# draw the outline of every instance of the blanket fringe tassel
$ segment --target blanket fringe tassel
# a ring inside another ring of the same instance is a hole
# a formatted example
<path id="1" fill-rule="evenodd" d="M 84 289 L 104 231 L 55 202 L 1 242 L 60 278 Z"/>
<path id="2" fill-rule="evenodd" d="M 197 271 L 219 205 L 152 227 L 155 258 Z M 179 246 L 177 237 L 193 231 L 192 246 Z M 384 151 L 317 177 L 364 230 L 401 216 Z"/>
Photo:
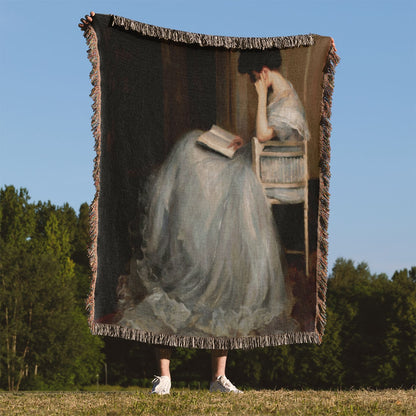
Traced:
<path id="1" fill-rule="evenodd" d="M 331 43 L 327 58 L 323 76 L 323 97 L 321 107 L 320 136 L 320 190 L 318 212 L 318 240 L 317 259 L 318 259 L 316 280 L 317 295 L 316 318 L 315 325 L 319 339 L 318 343 L 322 343 L 326 322 L 326 301 L 328 262 L 327 264 L 328 250 L 328 231 L 329 209 L 329 199 L 330 195 L 329 191 L 330 173 L 330 145 L 331 125 L 330 121 L 333 89 L 334 89 L 334 83 L 335 67 L 339 63 L 340 59 L 336 52 L 334 41 L 331 38 Z"/>
<path id="2" fill-rule="evenodd" d="M 93 334 L 107 336 L 124 338 L 125 339 L 148 343 L 174 347 L 198 348 L 207 349 L 249 349 L 262 347 L 275 346 L 299 343 L 319 343 L 319 335 L 315 332 L 300 332 L 280 333 L 268 336 L 261 336 L 239 337 L 232 338 L 226 337 L 201 337 L 181 336 L 165 334 L 156 334 L 135 329 L 110 324 L 94 323 L 91 329 Z"/>
<path id="3" fill-rule="evenodd" d="M 90 206 L 89 218 L 90 226 L 90 244 L 88 249 L 88 253 L 92 275 L 90 291 L 86 306 L 89 311 L 89 325 L 92 330 L 94 324 L 95 315 L 95 290 L 97 275 L 97 257 L 98 219 L 98 206 L 100 191 L 100 176 L 101 140 L 101 98 L 100 59 L 98 49 L 98 41 L 95 31 L 90 24 L 84 34 L 88 47 L 88 58 L 92 65 L 92 69 L 90 73 L 90 80 L 92 85 L 92 89 L 90 95 L 93 101 L 92 107 L 93 111 L 93 115 L 91 121 L 91 128 L 95 142 L 94 147 L 96 154 L 94 159 L 93 178 L 96 190 L 94 198 Z"/>
<path id="4" fill-rule="evenodd" d="M 201 46 L 218 47 L 223 47 L 229 49 L 257 49 L 280 48 L 290 48 L 304 46 L 310 46 L 314 44 L 314 38 L 312 34 L 280 37 L 231 37 L 201 34 L 165 28 L 139 22 L 119 16 L 112 15 L 111 26 L 134 32 L 143 35 L 165 40 L 190 44 L 197 44 Z"/>

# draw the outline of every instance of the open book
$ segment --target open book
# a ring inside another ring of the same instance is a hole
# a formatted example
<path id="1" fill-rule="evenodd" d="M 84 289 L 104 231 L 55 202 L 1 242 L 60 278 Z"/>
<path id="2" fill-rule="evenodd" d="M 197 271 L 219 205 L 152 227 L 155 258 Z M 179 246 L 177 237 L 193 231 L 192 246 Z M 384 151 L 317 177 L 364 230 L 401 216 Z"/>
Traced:
<path id="1" fill-rule="evenodd" d="M 214 124 L 211 129 L 205 132 L 198 138 L 197 143 L 198 143 L 215 151 L 220 153 L 229 158 L 233 158 L 235 151 L 232 147 L 228 147 L 232 141 L 237 137 L 233 134 L 225 130 Z"/>

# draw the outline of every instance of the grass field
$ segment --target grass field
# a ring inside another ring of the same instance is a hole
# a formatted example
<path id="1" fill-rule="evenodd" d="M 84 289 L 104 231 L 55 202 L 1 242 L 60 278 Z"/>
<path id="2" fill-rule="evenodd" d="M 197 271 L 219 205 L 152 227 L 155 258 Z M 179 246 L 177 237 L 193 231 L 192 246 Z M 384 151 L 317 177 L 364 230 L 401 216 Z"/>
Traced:
<path id="1" fill-rule="evenodd" d="M 360 390 L 342 391 L 280 390 L 246 391 L 243 395 L 221 394 L 211 394 L 206 390 L 174 390 L 169 397 L 150 395 L 147 390 L 137 389 L 133 391 L 83 392 L 40 392 L 0 393 L 0 415 L 34 415 L 38 416 L 55 415 L 102 415 L 106 416 L 143 415 L 271 415 L 297 415 L 301 416 L 314 415 L 352 415 L 356 416 L 367 415 L 416 415 L 416 390 L 382 390 L 374 391 Z"/>

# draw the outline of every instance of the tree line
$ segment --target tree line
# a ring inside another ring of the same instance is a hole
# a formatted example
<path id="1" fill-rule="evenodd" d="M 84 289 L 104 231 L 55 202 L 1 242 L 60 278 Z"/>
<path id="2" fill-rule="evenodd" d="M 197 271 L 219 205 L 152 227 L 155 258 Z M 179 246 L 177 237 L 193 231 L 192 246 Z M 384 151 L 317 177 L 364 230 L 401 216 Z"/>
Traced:
<path id="1" fill-rule="evenodd" d="M 149 385 L 156 368 L 153 346 L 120 339 L 94 336 L 89 332 L 85 302 L 89 292 L 90 273 L 87 249 L 89 242 L 89 206 L 82 203 L 77 214 L 68 204 L 56 206 L 48 202 L 31 202 L 27 189 L 4 186 L 0 191 L 0 389 L 15 391 L 22 389 L 75 389 L 98 382 L 116 385 Z M 365 388 L 410 387 L 416 385 L 416 267 L 396 271 L 391 278 L 384 274 L 372 274 L 365 262 L 355 265 L 353 260 L 338 258 L 328 279 L 327 304 L 327 323 L 322 345 L 303 344 L 248 350 L 230 350 L 227 367 L 228 375 L 237 385 L 255 388 Z M 176 386 L 206 387 L 210 378 L 210 351 L 176 348 L 173 354 L 171 367 Z"/>

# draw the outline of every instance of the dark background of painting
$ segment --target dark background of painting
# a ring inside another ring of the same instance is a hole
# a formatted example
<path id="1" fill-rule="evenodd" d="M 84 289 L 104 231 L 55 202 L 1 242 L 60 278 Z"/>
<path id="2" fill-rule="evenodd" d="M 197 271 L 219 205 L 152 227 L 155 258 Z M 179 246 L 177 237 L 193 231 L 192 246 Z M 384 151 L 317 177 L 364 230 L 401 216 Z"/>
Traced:
<path id="1" fill-rule="evenodd" d="M 140 238 L 136 228 L 143 208 L 139 196 L 143 191 L 147 176 L 160 166 L 173 145 L 182 133 L 194 128 L 208 129 L 215 121 L 215 67 L 214 50 L 172 45 L 172 54 L 165 57 L 170 70 L 162 65 L 162 48 L 166 49 L 163 42 L 109 27 L 110 16 L 97 15 L 93 22 L 99 41 L 102 95 L 101 99 L 102 107 L 100 182 L 98 234 L 97 242 L 98 264 L 95 298 L 95 318 L 99 319 L 115 311 L 117 305 L 116 292 L 118 277 L 128 271 L 128 264 L 134 249 L 140 246 Z M 194 60 L 187 59 L 192 52 L 196 55 Z M 171 129 L 166 129 L 168 118 Z M 169 108 L 176 110 L 170 114 Z"/>
<path id="2" fill-rule="evenodd" d="M 130 259 L 140 246 L 139 223 L 144 209 L 141 198 L 148 175 L 157 170 L 177 140 L 185 133 L 193 129 L 207 130 L 215 123 L 247 139 L 254 134 L 257 97 L 253 86 L 246 75 L 237 74 L 238 51 L 189 45 L 153 39 L 109 26 L 109 16 L 97 15 L 93 22 L 99 40 L 102 98 L 101 154 L 99 194 L 98 267 L 95 294 L 95 319 L 105 323 L 117 307 L 116 290 L 119 276 L 128 273 Z M 317 176 L 319 155 L 319 128 L 320 106 L 305 105 L 308 120 L 315 122 L 311 130 L 312 138 L 308 145 L 310 157 L 309 206 L 310 273 L 308 279 L 304 274 L 304 256 L 288 255 L 289 275 L 288 279 L 296 298 L 302 300 L 294 306 L 294 316 L 302 325 L 302 330 L 314 331 L 316 303 L 315 280 L 319 180 Z M 287 206 L 274 206 L 273 211 L 284 247 L 291 250 L 303 248 L 303 204 Z M 305 90 L 309 79 L 297 68 L 290 78 L 291 50 L 283 50 L 282 72 L 295 86 L 301 99 L 309 97 Z M 312 94 L 310 99 L 320 103 L 321 86 L 318 82 L 318 94 Z M 308 48 L 297 48 L 293 54 L 300 59 Z M 317 65 L 324 65 L 322 58 Z"/>

